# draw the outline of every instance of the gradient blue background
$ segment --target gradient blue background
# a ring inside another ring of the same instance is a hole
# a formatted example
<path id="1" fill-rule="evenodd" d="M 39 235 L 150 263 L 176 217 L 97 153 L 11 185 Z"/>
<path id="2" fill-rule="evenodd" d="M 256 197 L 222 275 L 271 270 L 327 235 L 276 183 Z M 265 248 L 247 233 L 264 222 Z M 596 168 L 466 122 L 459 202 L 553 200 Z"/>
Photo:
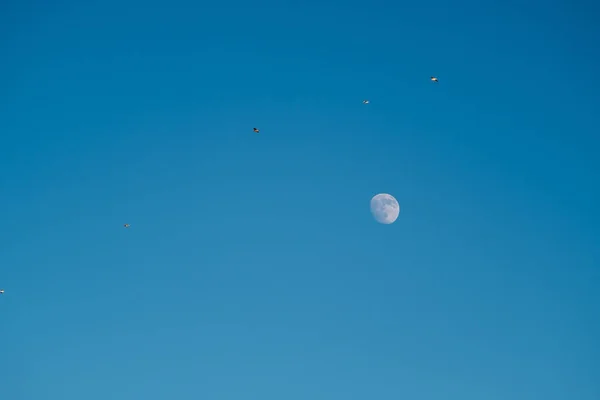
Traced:
<path id="1" fill-rule="evenodd" d="M 385 399 L 454 400 L 596 400 L 600 398 L 599 190 L 598 83 L 598 2 L 514 1 L 491 2 L 273 1 L 246 2 L 142 1 L 3 1 L 0 7 L 0 286 L 7 290 L 0 300 L 0 398 L 10 400 L 152 399 L 279 400 Z M 402 206 L 399 220 L 390 226 L 376 224 L 369 213 L 369 199 L 379 191 L 394 194 Z"/>

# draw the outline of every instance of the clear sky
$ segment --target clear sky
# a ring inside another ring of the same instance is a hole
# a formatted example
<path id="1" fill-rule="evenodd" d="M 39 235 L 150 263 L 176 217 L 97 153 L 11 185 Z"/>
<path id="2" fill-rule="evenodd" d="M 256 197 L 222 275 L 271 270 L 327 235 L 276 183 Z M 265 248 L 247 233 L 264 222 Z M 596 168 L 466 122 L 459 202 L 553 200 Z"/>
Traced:
<path id="1" fill-rule="evenodd" d="M 600 398 L 599 189 L 600 167 L 598 55 L 600 6 L 594 1 L 446 1 L 412 2 L 336 0 L 225 2 L 134 0 L 76 1 L 6 0 L 0 5 L 0 286 L 7 291 L 0 299 L 0 398 L 14 400 L 200 400 L 361 400 L 365 399 L 448 400 L 596 400 Z M 376 224 L 369 211 L 369 199 L 379 191 L 393 194 L 402 206 L 399 219 L 392 225 Z"/>

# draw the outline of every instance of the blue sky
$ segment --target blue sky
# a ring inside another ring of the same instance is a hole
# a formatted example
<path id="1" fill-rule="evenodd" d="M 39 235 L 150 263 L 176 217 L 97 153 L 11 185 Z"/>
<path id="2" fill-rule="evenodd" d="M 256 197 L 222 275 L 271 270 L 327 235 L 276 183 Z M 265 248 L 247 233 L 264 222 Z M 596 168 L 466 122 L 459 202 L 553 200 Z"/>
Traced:
<path id="1" fill-rule="evenodd" d="M 179 399 L 344 400 L 364 399 L 475 400 L 596 400 L 600 398 L 599 223 L 598 81 L 599 6 L 593 2 L 453 2 L 437 0 L 422 3 L 367 1 L 244 2 L 140 1 L 7 1 L 0 4 L 0 244 L 0 284 L 7 292 L 0 299 L 0 397 L 13 400 Z M 402 205 L 396 224 L 378 225 L 369 213 L 369 199 L 378 192 L 392 193 Z"/>

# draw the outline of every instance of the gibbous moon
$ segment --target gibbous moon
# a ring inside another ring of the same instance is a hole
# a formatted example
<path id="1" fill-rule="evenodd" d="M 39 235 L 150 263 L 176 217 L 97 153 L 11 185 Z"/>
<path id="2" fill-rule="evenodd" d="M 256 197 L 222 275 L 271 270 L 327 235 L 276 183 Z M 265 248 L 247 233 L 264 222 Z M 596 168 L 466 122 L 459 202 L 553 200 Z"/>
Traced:
<path id="1" fill-rule="evenodd" d="M 391 224 L 396 221 L 399 215 L 400 209 L 399 204 L 395 198 L 389 194 L 381 193 L 374 196 L 371 200 L 370 205 L 371 211 L 375 220 L 380 223 L 385 224 Z"/>

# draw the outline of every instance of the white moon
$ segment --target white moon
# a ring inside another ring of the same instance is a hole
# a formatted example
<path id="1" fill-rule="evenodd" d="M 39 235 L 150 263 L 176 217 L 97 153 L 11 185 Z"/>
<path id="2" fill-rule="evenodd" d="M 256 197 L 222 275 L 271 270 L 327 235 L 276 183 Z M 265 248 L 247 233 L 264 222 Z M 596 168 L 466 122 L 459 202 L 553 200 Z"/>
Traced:
<path id="1" fill-rule="evenodd" d="M 400 209 L 399 204 L 393 196 L 389 194 L 382 193 L 374 196 L 371 200 L 370 205 L 371 211 L 375 220 L 380 223 L 385 224 L 391 224 L 396 221 L 399 215 Z"/>

